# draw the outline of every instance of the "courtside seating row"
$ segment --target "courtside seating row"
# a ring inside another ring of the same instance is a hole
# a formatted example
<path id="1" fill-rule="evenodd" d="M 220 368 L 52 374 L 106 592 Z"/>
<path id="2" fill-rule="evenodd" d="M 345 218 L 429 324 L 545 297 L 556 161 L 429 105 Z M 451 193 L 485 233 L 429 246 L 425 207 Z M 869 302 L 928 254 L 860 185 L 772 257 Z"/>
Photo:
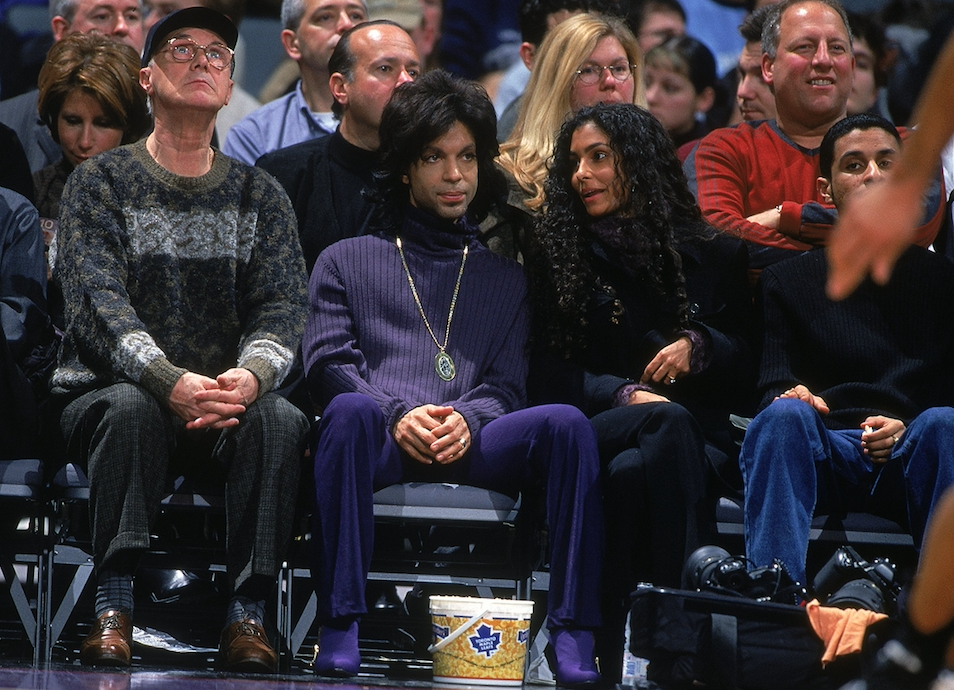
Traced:
<path id="1" fill-rule="evenodd" d="M 507 596 L 528 597 L 535 550 L 521 521 L 521 498 L 468 486 L 434 483 L 408 483 L 388 487 L 375 494 L 376 545 L 370 580 L 413 585 L 422 584 L 472 589 L 478 596 L 492 596 L 503 589 Z M 0 566 L 7 598 L 28 641 L 34 665 L 50 661 L 56 644 L 74 615 L 81 596 L 91 587 L 93 568 L 88 532 L 88 485 L 84 472 L 74 464 L 65 464 L 49 482 L 45 481 L 41 460 L 0 461 L 0 498 L 4 519 L 0 541 Z M 179 477 L 168 485 L 152 547 L 144 557 L 140 567 L 225 572 L 224 539 L 203 533 L 202 518 L 224 520 L 224 497 L 220 490 L 208 491 Z M 275 617 L 279 646 L 287 660 L 297 654 L 312 626 L 318 604 L 309 583 L 307 530 L 302 530 L 280 572 Z M 166 523 L 179 526 L 171 535 Z M 77 617 L 86 618 L 91 613 L 83 610 Z M 183 535 L 183 524 L 192 533 Z"/>
<path id="2" fill-rule="evenodd" d="M 376 545 L 370 580 L 392 583 L 470 589 L 479 596 L 505 595 L 526 598 L 547 584 L 546 573 L 534 572 L 544 561 L 538 506 L 521 506 L 522 499 L 463 485 L 410 483 L 391 486 L 375 494 Z M 45 481 L 40 459 L 0 461 L 0 503 L 3 519 L 0 536 L 0 569 L 4 584 L 3 604 L 15 612 L 35 665 L 48 662 L 84 591 L 90 584 L 93 568 L 87 534 L 88 485 L 83 471 L 71 463 L 60 469 L 51 482 Z M 308 543 L 305 529 L 280 572 L 275 617 L 278 639 L 285 667 L 299 651 L 313 626 L 317 602 L 308 580 Z M 850 513 L 840 516 L 816 516 L 812 528 L 812 542 L 831 551 L 843 544 L 865 547 L 878 556 L 884 548 L 913 550 L 912 538 L 896 523 L 863 513 Z M 202 534 L 183 539 L 158 536 L 143 566 L 225 573 L 224 549 L 221 542 L 203 543 Z M 180 477 L 169 485 L 160 519 L 177 514 L 208 516 L 224 514 L 223 494 L 192 487 Z M 742 527 L 741 504 L 737 499 L 721 498 L 715 510 L 716 529 L 731 550 L 741 542 Z"/>

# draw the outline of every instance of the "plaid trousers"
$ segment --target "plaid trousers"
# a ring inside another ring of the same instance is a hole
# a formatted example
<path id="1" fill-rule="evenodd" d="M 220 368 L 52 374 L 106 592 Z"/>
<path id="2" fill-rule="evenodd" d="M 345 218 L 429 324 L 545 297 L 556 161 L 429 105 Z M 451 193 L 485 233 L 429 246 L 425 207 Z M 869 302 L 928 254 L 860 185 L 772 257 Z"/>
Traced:
<path id="1" fill-rule="evenodd" d="M 234 591 L 252 576 L 276 577 L 283 552 L 291 536 L 304 439 L 309 425 L 304 414 L 281 396 L 269 392 L 250 405 L 238 426 L 222 430 L 187 431 L 184 422 L 139 385 L 124 382 L 86 393 L 67 405 L 59 421 L 70 457 L 86 469 L 90 487 L 90 518 L 94 563 L 97 569 L 121 552 L 148 550 L 151 525 L 157 514 L 171 460 L 224 478 L 226 494 L 228 573 Z"/>

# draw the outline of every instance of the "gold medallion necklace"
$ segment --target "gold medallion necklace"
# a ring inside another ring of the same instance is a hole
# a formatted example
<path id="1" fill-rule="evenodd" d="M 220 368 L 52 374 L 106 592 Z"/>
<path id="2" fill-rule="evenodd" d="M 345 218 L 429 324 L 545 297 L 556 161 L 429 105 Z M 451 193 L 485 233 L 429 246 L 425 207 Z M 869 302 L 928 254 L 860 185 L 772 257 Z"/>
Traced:
<path id="1" fill-rule="evenodd" d="M 450 355 L 446 352 L 451 326 L 468 252 L 469 248 L 466 244 L 463 250 L 462 260 L 453 293 L 448 314 L 445 336 L 443 344 L 439 342 L 430 325 L 407 263 L 402 244 L 401 237 L 396 237 L 396 243 L 404 270 L 415 302 L 427 331 L 438 349 L 434 362 L 436 372 L 441 379 L 450 382 L 456 375 L 456 366 Z"/>

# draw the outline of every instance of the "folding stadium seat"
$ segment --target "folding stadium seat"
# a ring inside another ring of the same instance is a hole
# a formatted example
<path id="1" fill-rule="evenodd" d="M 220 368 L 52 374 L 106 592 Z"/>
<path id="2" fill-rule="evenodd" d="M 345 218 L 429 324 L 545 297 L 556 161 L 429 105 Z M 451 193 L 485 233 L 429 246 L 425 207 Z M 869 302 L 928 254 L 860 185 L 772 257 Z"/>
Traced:
<path id="1" fill-rule="evenodd" d="M 40 617 L 42 581 L 44 572 L 41 566 L 46 545 L 43 506 L 43 467 L 40 459 L 17 459 L 0 462 L 0 573 L 2 573 L 3 588 L 10 598 L 4 597 L 0 607 L 0 636 L 5 644 L 23 642 L 23 650 L 29 649 L 35 665 L 41 658 L 41 631 L 37 624 Z M 11 622 L 15 629 L 8 628 Z"/>
<path id="2" fill-rule="evenodd" d="M 537 537 L 535 511 L 523 497 L 513 497 L 471 486 L 439 483 L 411 482 L 386 487 L 374 494 L 375 544 L 369 579 L 372 588 L 378 583 L 424 587 L 433 592 L 458 592 L 465 588 L 482 597 L 492 597 L 501 593 L 508 597 L 529 598 L 531 573 L 544 550 Z M 292 556 L 281 583 L 279 631 L 284 640 L 284 654 L 295 657 L 313 626 L 317 609 L 317 599 L 308 581 L 301 578 L 309 578 L 307 540 L 302 540 Z M 303 584 L 307 588 L 307 600 L 295 591 Z M 366 633 L 363 622 L 362 638 Z"/>

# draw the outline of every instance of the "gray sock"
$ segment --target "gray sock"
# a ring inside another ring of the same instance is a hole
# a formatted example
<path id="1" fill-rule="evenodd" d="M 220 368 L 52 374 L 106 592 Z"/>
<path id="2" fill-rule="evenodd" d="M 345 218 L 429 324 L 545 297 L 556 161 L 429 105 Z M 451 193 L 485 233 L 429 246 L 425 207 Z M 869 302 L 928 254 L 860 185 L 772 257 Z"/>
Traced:
<path id="1" fill-rule="evenodd" d="M 133 599 L 133 592 L 132 575 L 128 573 L 120 573 L 114 570 L 104 569 L 97 574 L 97 588 L 95 600 L 95 614 L 98 618 L 112 609 L 132 616 L 134 604 Z"/>
<path id="2" fill-rule="evenodd" d="M 264 625 L 265 610 L 265 600 L 254 600 L 241 595 L 235 595 L 230 599 L 227 610 L 226 625 L 229 625 L 247 618 L 252 619 L 260 624 Z"/>

